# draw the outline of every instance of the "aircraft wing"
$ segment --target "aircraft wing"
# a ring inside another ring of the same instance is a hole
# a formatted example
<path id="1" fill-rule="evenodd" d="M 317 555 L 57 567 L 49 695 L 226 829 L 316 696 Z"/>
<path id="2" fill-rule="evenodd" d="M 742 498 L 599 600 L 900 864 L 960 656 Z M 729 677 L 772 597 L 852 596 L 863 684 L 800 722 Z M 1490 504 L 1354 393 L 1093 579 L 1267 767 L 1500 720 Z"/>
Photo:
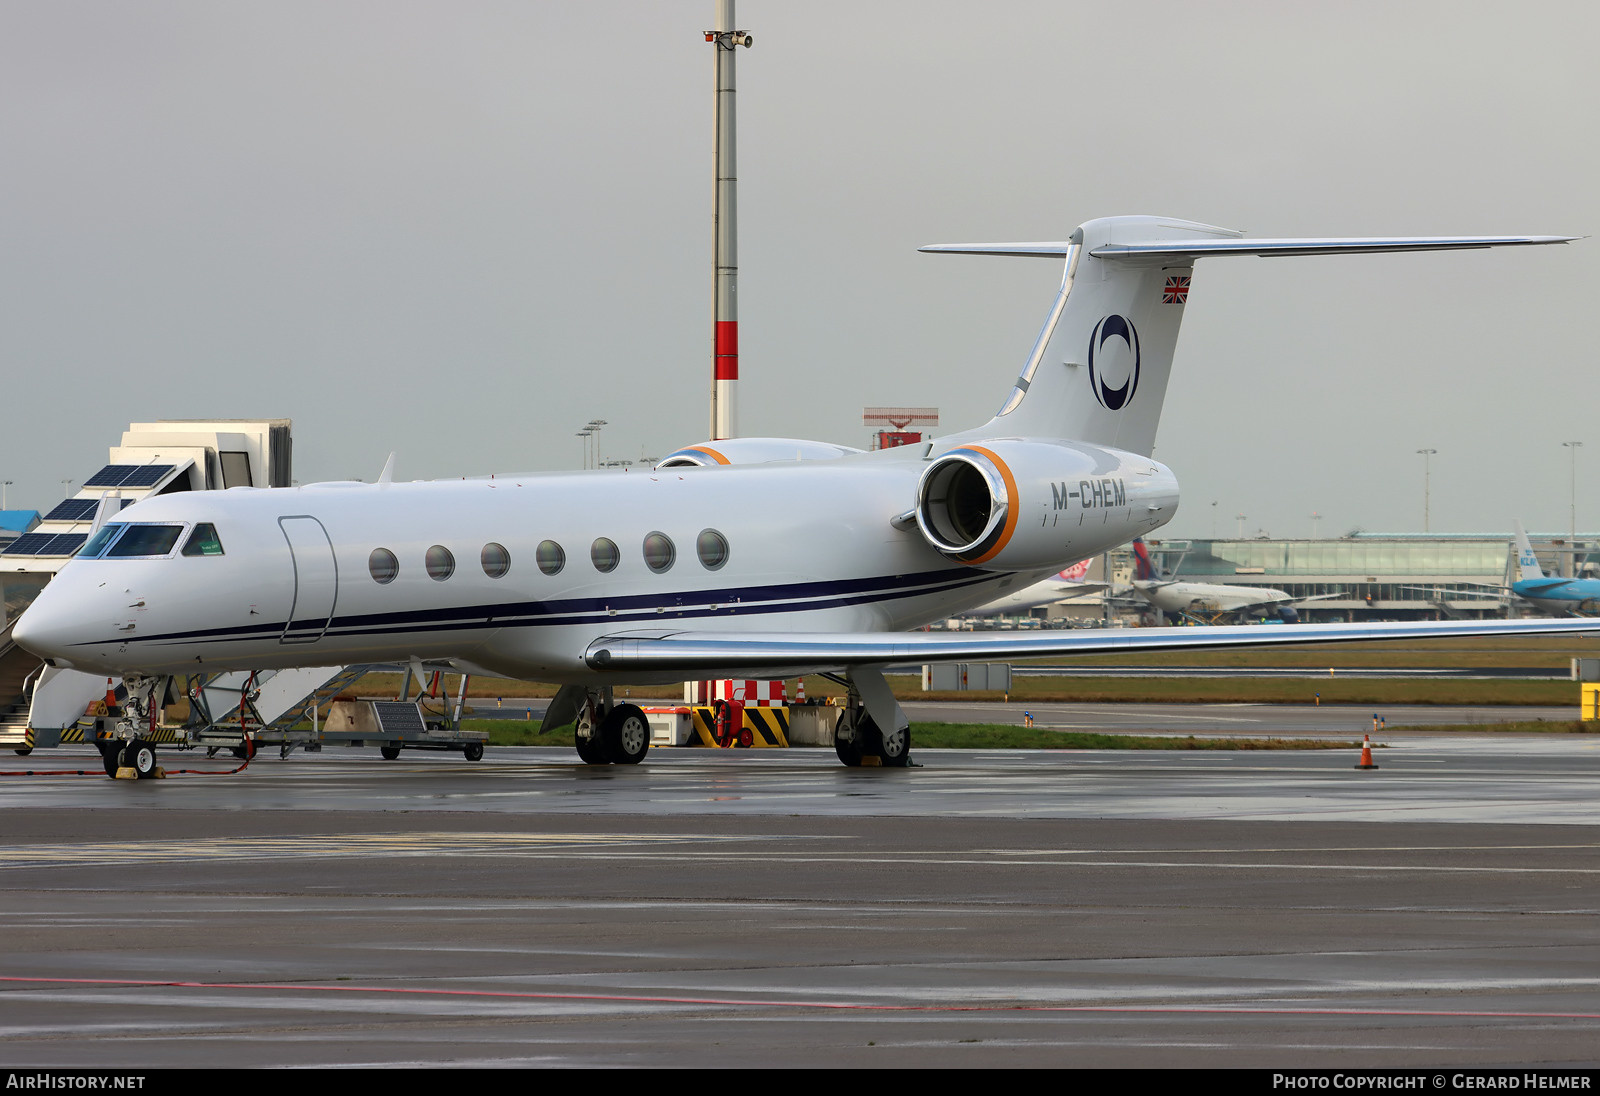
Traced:
<path id="1" fill-rule="evenodd" d="M 1199 628 L 1080 629 L 1034 633 L 759 633 L 676 631 L 627 632 L 596 639 L 582 655 L 592 670 L 619 674 L 677 672 L 691 675 L 777 676 L 897 663 L 1015 660 L 1066 655 L 1094 655 L 1351 641 L 1600 633 L 1600 623 L 1587 619 L 1226 626 Z"/>
<path id="2" fill-rule="evenodd" d="M 1401 585 L 1399 589 L 1433 594 L 1439 597 L 1454 600 L 1476 599 L 1499 602 L 1504 601 L 1506 596 L 1511 593 L 1511 587 L 1494 584 L 1471 582 L 1465 582 L 1460 585 L 1478 586 L 1485 590 L 1497 591 L 1497 593 L 1477 593 L 1434 586 L 1423 586 Z"/>
<path id="3" fill-rule="evenodd" d="M 1102 582 L 1084 582 L 1080 583 L 1062 583 L 1056 587 L 1057 601 L 1067 601 L 1090 595 L 1102 593 L 1108 589 L 1109 584 Z"/>

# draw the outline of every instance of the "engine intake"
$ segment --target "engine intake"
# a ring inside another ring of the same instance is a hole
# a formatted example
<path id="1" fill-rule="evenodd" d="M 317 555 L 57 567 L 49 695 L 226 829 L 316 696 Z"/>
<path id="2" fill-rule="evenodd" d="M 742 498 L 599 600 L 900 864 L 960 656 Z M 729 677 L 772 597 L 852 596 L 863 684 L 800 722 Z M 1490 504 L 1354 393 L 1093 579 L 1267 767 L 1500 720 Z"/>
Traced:
<path id="1" fill-rule="evenodd" d="M 932 462 L 919 481 L 915 514 L 918 525 L 926 539 L 942 553 L 963 563 L 981 563 L 1002 537 L 1013 510 L 1014 483 L 1008 490 L 1008 474 L 992 456 L 977 448 L 954 451 Z"/>

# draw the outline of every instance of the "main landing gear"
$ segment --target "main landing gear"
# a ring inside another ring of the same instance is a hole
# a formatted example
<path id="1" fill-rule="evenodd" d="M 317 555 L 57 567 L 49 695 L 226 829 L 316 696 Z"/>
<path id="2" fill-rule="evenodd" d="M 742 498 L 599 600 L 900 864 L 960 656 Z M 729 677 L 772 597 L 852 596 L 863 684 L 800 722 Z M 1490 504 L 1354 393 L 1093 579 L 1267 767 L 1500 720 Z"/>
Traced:
<path id="1" fill-rule="evenodd" d="M 571 685 L 562 687 L 546 715 L 546 724 L 565 722 L 563 715 L 568 705 L 574 706 L 574 743 L 581 760 L 590 765 L 613 764 L 638 764 L 645 756 L 650 746 L 650 727 L 644 712 L 636 704 L 615 704 L 611 688 L 590 689 Z"/>
<path id="2" fill-rule="evenodd" d="M 837 755 L 843 764 L 850 767 L 869 765 L 900 768 L 910 766 L 911 732 L 909 722 L 890 691 L 880 671 L 858 668 L 851 671 L 841 682 L 849 688 L 848 702 L 835 727 L 834 742 Z"/>

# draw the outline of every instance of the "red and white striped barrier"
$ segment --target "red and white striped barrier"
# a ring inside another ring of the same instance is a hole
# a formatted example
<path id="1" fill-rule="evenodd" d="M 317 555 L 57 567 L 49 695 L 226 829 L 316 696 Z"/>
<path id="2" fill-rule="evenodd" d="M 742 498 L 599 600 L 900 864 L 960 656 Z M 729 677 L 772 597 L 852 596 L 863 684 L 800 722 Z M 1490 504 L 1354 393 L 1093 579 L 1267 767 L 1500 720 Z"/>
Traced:
<path id="1" fill-rule="evenodd" d="M 766 707 L 786 706 L 785 684 L 783 680 L 725 679 L 710 681 L 693 681 L 685 683 L 685 701 L 690 704 L 707 705 L 718 699 L 727 700 L 738 700 L 747 706 Z"/>

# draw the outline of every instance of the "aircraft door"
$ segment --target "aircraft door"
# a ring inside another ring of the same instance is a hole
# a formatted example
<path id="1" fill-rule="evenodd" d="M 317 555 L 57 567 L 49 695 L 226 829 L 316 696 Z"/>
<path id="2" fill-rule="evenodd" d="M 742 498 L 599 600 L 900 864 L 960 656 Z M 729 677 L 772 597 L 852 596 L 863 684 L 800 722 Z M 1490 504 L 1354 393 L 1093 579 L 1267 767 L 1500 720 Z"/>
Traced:
<path id="1" fill-rule="evenodd" d="M 280 638 L 281 643 L 314 643 L 321 639 L 333 615 L 337 594 L 337 575 L 335 558 L 331 540 L 321 522 L 312 516 L 279 517 L 279 523 L 290 549 L 295 580 L 294 602 L 285 629 Z"/>

